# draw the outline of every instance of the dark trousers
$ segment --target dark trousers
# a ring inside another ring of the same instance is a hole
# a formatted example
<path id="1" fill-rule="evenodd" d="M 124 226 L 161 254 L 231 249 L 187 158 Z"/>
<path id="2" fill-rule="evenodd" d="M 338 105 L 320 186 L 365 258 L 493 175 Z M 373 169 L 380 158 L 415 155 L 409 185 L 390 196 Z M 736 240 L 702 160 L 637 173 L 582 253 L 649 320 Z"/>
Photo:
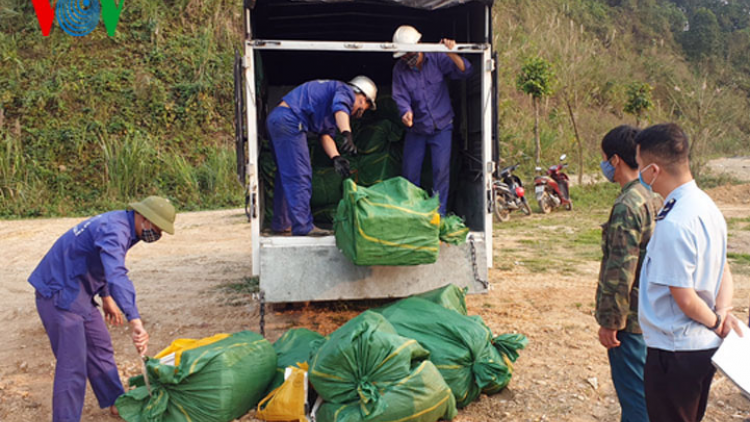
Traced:
<path id="1" fill-rule="evenodd" d="M 426 149 L 429 145 L 431 153 L 433 180 L 433 190 L 438 192 L 440 203 L 439 213 L 444 216 L 447 211 L 447 207 L 450 179 L 450 165 L 452 134 L 452 128 L 430 135 L 418 134 L 407 131 L 404 144 L 402 172 L 403 176 L 412 183 L 421 187 L 421 172 Z"/>
<path id="2" fill-rule="evenodd" d="M 53 299 L 47 299 L 37 294 L 36 301 L 38 312 L 50 341 L 56 361 L 53 395 L 53 422 L 75 422 L 80 421 L 84 403 L 87 377 L 100 405 L 103 409 L 114 405 L 116 399 L 124 393 L 115 361 L 111 339 L 100 311 L 92 305 L 87 315 L 81 315 L 55 307 Z"/>
<path id="3" fill-rule="evenodd" d="M 616 335 L 620 342 L 620 346 L 608 350 L 608 356 L 611 368 L 611 375 L 621 407 L 621 422 L 648 422 L 644 389 L 644 368 L 646 360 L 646 347 L 642 334 L 637 334 L 620 331 Z"/>
<path id="4" fill-rule="evenodd" d="M 682 351 L 672 352 L 648 347 L 644 375 L 645 392 L 648 414 L 651 421 L 668 422 L 698 422 L 703 418 L 706 408 L 710 387 L 715 370 L 710 360 L 716 349 L 693 351 Z"/>
<path id="5" fill-rule="evenodd" d="M 274 182 L 274 213 L 271 226 L 272 230 L 280 232 L 291 227 L 293 235 L 305 235 L 313 229 L 313 219 L 310 206 L 310 201 L 312 193 L 312 171 L 306 132 L 302 132 L 299 120 L 289 108 L 278 106 L 269 115 L 267 119 L 267 127 L 270 138 L 273 155 L 277 165 L 277 170 Z"/>

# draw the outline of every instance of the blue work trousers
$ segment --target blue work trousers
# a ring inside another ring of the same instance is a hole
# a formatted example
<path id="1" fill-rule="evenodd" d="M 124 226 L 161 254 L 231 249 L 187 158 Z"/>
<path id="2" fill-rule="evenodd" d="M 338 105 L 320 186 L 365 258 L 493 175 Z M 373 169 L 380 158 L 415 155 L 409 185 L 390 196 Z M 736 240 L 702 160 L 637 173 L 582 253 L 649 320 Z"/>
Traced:
<path id="1" fill-rule="evenodd" d="M 433 190 L 439 194 L 440 206 L 439 211 L 442 216 L 446 214 L 448 199 L 450 179 L 450 163 L 452 140 L 452 128 L 448 128 L 434 134 L 428 135 L 407 132 L 404 145 L 402 174 L 408 180 L 417 186 L 421 186 L 421 173 L 426 147 L 430 147 L 432 162 Z"/>
<path id="2" fill-rule="evenodd" d="M 88 377 L 100 407 L 105 408 L 113 405 L 118 397 L 124 393 L 115 362 L 111 339 L 100 310 L 91 304 L 88 314 L 83 315 L 55 307 L 53 298 L 45 298 L 37 293 L 36 298 L 37 309 L 51 344 L 56 360 L 53 394 L 53 422 L 80 422 L 86 389 L 86 381 Z"/>
<path id="3" fill-rule="evenodd" d="M 644 391 L 644 368 L 646 360 L 647 348 L 642 334 L 637 334 L 619 331 L 616 338 L 620 341 L 620 346 L 608 350 L 612 378 L 621 408 L 621 422 L 649 422 Z"/>
<path id="4" fill-rule="evenodd" d="M 267 119 L 267 127 L 270 138 L 273 155 L 277 165 L 277 170 L 274 183 L 274 212 L 271 229 L 277 232 L 281 232 L 291 227 L 293 235 L 305 235 L 313 229 L 313 219 L 310 206 L 310 201 L 312 193 L 312 171 L 306 133 L 302 129 L 301 123 L 292 110 L 286 107 L 278 106 L 269 115 Z"/>

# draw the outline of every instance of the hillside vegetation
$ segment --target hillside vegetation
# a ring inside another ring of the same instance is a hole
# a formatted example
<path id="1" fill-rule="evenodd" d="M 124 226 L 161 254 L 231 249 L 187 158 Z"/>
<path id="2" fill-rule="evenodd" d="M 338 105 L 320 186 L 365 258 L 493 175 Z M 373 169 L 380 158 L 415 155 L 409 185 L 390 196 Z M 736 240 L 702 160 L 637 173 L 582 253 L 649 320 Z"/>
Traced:
<path id="1" fill-rule="evenodd" d="M 0 217 L 81 215 L 123 205 L 131 199 L 156 192 L 176 200 L 182 210 L 242 205 L 242 188 L 236 180 L 233 144 L 232 63 L 234 50 L 241 42 L 241 3 L 222 0 L 126 1 L 115 37 L 109 37 L 102 23 L 86 37 L 70 37 L 55 24 L 49 37 L 42 37 L 31 0 L 0 0 Z M 748 150 L 750 129 L 748 98 L 750 91 L 750 0 L 608 0 L 496 0 L 493 12 L 499 75 L 499 116 L 501 153 L 508 163 L 534 153 L 532 100 L 516 89 L 515 79 L 525 59 L 539 57 L 551 62 L 555 77 L 552 94 L 541 100 L 540 115 L 542 162 L 549 165 L 562 152 L 574 157 L 574 172 L 598 172 L 599 140 L 606 131 L 621 123 L 635 124 L 636 116 L 625 113 L 629 86 L 648 83 L 654 107 L 638 118 L 642 125 L 670 120 L 682 124 L 694 140 L 695 171 L 710 156 L 735 154 Z M 531 160 L 523 168 L 528 176 L 534 170 Z"/>

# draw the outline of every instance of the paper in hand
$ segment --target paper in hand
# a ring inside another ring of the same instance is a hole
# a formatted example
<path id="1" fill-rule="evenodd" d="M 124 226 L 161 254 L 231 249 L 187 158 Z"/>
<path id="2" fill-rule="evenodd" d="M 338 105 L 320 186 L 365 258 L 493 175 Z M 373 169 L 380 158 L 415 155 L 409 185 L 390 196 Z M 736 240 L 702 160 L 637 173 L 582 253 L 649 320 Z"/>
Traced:
<path id="1" fill-rule="evenodd" d="M 715 367 L 738 386 L 746 398 L 750 399 L 750 328 L 742 323 L 739 323 L 743 333 L 743 337 L 739 337 L 733 329 L 723 341 L 721 345 L 712 358 L 712 362 Z"/>

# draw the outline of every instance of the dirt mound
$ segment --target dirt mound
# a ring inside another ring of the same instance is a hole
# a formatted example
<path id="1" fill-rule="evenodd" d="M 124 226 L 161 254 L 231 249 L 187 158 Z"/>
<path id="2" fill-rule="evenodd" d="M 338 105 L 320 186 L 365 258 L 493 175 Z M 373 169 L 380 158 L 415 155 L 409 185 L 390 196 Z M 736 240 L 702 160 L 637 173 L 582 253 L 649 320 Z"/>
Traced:
<path id="1" fill-rule="evenodd" d="M 750 183 L 746 184 L 736 185 L 727 185 L 721 186 L 707 190 L 707 192 L 715 202 L 723 204 L 750 204 Z"/>

